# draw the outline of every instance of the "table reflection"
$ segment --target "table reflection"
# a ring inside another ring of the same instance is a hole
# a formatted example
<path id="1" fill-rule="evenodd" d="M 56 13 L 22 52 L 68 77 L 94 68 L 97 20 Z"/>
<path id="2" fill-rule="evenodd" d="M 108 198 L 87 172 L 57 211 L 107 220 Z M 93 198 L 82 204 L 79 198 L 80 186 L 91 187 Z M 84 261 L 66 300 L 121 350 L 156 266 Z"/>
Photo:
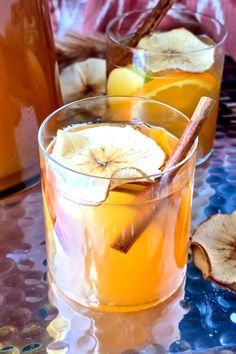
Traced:
<path id="1" fill-rule="evenodd" d="M 184 298 L 184 283 L 173 296 L 166 301 L 150 309 L 144 311 L 128 313 L 112 313 L 95 311 L 82 307 L 78 307 L 75 309 L 69 304 L 65 302 L 54 286 L 50 286 L 49 295 L 49 302 L 58 309 L 58 315 L 47 327 L 48 334 L 56 341 L 64 341 L 64 347 L 60 353 L 86 353 L 91 352 L 96 353 L 111 354 L 130 353 L 142 348 L 144 353 L 163 353 L 168 349 L 169 345 L 180 337 L 178 325 L 187 310 L 181 306 L 181 302 Z M 50 348 L 47 353 L 53 353 Z M 69 342 L 69 348 L 65 347 Z M 55 350 L 55 354 L 60 351 Z"/>

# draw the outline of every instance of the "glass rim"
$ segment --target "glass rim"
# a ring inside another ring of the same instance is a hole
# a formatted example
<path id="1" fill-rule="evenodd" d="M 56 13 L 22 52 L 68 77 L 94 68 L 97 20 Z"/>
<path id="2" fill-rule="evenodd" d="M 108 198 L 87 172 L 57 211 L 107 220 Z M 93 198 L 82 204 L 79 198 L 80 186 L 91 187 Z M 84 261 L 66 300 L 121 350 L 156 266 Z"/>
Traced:
<path id="1" fill-rule="evenodd" d="M 89 97 L 70 102 L 60 107 L 54 111 L 49 114 L 42 123 L 39 128 L 38 135 L 38 141 L 39 147 L 45 157 L 54 164 L 65 170 L 81 176 L 102 180 L 118 181 L 119 180 L 130 181 L 141 181 L 145 178 L 149 179 L 154 178 L 159 178 L 164 175 L 175 170 L 177 170 L 182 166 L 187 163 L 196 151 L 198 144 L 198 136 L 195 140 L 187 156 L 177 164 L 170 168 L 164 171 L 150 175 L 138 177 L 126 178 L 121 177 L 117 178 L 112 178 L 93 175 L 80 172 L 66 166 L 61 163 L 57 160 L 52 157 L 44 147 L 42 141 L 43 131 L 47 124 L 55 115 L 71 106 L 72 106 L 81 102 L 99 100 L 103 99 L 104 100 L 112 98 L 133 99 L 146 102 L 155 104 L 160 105 L 173 111 L 184 117 L 188 121 L 190 120 L 186 115 L 173 107 L 167 104 L 147 98 L 143 97 L 136 96 L 116 95 L 105 95 L 99 96 Z M 94 122 L 92 120 L 86 123 Z M 106 123 L 112 123 L 111 121 Z"/>
<path id="2" fill-rule="evenodd" d="M 139 51 L 144 54 L 152 56 L 156 56 L 164 54 L 164 52 L 160 52 L 158 53 L 149 51 L 145 49 L 139 48 L 133 48 L 126 45 L 122 43 L 114 37 L 111 31 L 111 27 L 119 20 L 133 14 L 143 13 L 151 11 L 153 9 L 146 9 L 142 10 L 137 10 L 129 11 L 121 15 L 114 17 L 108 24 L 106 30 L 106 34 L 109 39 L 118 46 L 127 50 L 131 52 Z M 188 10 L 179 9 L 175 9 L 171 8 L 167 14 L 167 16 L 172 12 L 181 13 L 185 15 L 189 14 L 190 15 L 194 15 L 201 16 L 217 24 L 223 31 L 222 37 L 219 41 L 214 44 L 207 47 L 199 50 L 195 50 L 184 52 L 185 55 L 193 55 L 215 49 L 220 46 L 224 43 L 227 37 L 227 32 L 225 27 L 222 23 L 210 16 L 201 13 Z M 183 55 L 183 51 L 179 53 L 169 53 L 168 55 L 171 57 L 177 57 Z"/>

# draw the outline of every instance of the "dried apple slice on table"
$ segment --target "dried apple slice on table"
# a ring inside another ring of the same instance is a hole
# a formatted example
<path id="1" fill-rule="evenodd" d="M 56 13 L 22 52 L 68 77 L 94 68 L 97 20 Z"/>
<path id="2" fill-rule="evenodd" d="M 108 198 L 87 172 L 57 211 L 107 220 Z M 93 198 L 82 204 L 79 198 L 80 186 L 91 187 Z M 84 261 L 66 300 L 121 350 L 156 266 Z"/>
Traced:
<path id="1" fill-rule="evenodd" d="M 228 215 L 218 214 L 211 217 L 206 221 L 200 225 L 193 235 L 191 245 L 193 255 L 193 259 L 196 265 L 203 273 L 204 277 L 209 279 L 231 290 L 236 292 L 236 210 L 232 214 Z"/>

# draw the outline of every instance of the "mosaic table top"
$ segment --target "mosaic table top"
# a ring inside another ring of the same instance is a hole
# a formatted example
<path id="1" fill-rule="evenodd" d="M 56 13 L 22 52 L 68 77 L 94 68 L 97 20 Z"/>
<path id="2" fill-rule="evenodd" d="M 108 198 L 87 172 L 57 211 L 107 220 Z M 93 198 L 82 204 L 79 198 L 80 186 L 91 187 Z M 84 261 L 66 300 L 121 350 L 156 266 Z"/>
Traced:
<path id="1" fill-rule="evenodd" d="M 87 353 L 110 354 L 137 354 L 186 353 L 220 353 L 229 354 L 236 353 L 236 296 L 203 279 L 201 273 L 193 264 L 190 255 L 188 266 L 186 281 L 173 297 L 154 308 L 145 311 L 127 314 L 102 313 L 83 309 L 78 314 L 60 299 L 54 290 L 48 288 L 46 270 L 47 266 L 44 237 L 43 217 L 40 186 L 37 186 L 6 201 L 0 201 L 0 353 L 17 354 L 47 354 L 82 354 Z M 231 213 L 236 207 L 236 64 L 227 58 L 220 102 L 219 117 L 214 150 L 208 162 L 197 169 L 193 204 L 192 225 L 193 229 L 208 216 L 218 213 Z"/>

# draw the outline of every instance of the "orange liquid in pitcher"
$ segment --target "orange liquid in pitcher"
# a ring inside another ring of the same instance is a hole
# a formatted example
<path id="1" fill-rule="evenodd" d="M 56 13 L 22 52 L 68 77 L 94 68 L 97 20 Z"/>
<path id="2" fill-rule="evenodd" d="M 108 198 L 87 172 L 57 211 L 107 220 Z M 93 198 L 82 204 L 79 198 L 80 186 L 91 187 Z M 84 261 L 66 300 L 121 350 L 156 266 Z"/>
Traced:
<path id="1" fill-rule="evenodd" d="M 141 183 L 133 183 L 120 186 L 110 191 L 107 200 L 98 206 L 91 206 L 79 204 L 64 196 L 59 187 L 56 175 L 42 159 L 42 175 L 47 242 L 47 252 L 50 281 L 57 287 L 67 300 L 73 303 L 110 311 L 130 311 L 147 308 L 163 300 L 172 294 L 183 281 L 187 259 L 192 189 L 192 173 L 188 174 L 187 178 L 180 177 L 166 193 L 162 200 L 143 201 L 142 203 L 137 203 L 136 198 L 148 185 Z M 155 215 L 127 254 L 114 250 L 111 246 L 116 237 L 129 225 L 132 233 L 132 226 L 138 213 L 146 208 L 150 208 L 153 203 L 159 203 Z M 176 143 L 176 139 L 168 134 L 168 145 L 173 147 Z M 151 129 L 148 134 L 155 139 L 155 129 Z M 166 143 L 162 137 L 162 142 Z"/>
<path id="2" fill-rule="evenodd" d="M 37 135 L 38 128 L 45 117 L 61 103 L 59 87 L 57 80 L 56 59 L 53 37 L 50 25 L 48 0 L 0 0 L 0 116 L 0 198 L 17 189 L 33 182 L 39 175 L 39 169 Z"/>

